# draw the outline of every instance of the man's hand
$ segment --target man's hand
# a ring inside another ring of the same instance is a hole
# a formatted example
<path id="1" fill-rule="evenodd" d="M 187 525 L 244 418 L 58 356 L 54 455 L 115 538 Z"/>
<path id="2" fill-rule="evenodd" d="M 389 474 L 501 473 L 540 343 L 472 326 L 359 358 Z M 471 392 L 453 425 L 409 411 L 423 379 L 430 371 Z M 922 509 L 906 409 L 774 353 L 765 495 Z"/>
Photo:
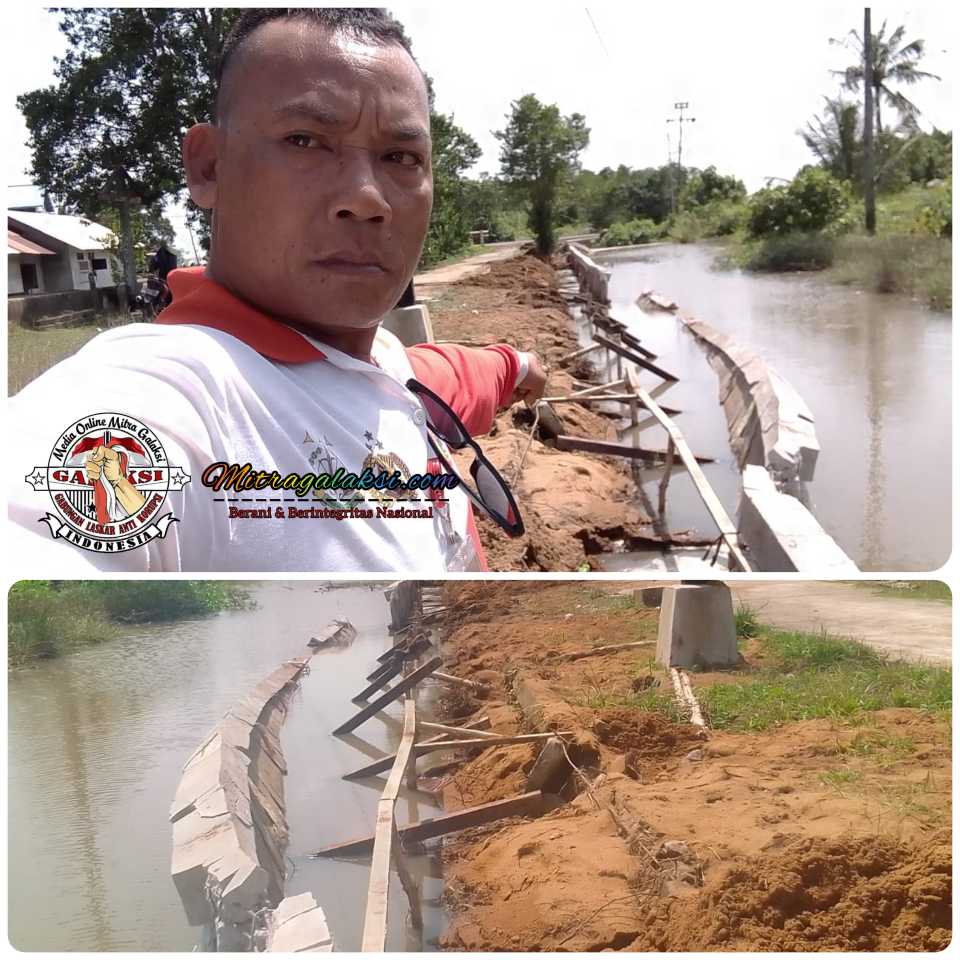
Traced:
<path id="1" fill-rule="evenodd" d="M 121 477 L 120 461 L 119 454 L 111 448 L 102 445 L 96 447 L 88 456 L 85 463 L 87 475 L 92 482 L 96 482 L 102 474 L 111 485 L 116 487 Z"/>
<path id="2" fill-rule="evenodd" d="M 530 352 L 529 357 L 529 367 L 527 375 L 516 387 L 513 396 L 513 402 L 523 401 L 529 407 L 533 406 L 544 394 L 547 376 L 536 354 Z"/>

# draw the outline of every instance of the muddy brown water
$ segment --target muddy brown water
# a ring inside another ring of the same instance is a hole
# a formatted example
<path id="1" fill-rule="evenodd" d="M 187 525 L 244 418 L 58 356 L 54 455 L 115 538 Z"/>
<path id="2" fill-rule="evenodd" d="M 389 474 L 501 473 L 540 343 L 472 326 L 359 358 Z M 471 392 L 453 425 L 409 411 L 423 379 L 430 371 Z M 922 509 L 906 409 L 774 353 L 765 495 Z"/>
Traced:
<path id="1" fill-rule="evenodd" d="M 11 674 L 8 687 L 9 773 L 9 937 L 19 950 L 190 951 L 200 942 L 200 929 L 189 927 L 170 875 L 171 829 L 167 814 L 185 761 L 228 707 L 287 657 L 308 655 L 306 640 L 334 617 L 349 619 L 359 632 L 352 646 L 319 652 L 293 701 L 282 736 L 289 771 L 286 786 L 290 834 L 287 893 L 312 892 L 324 910 L 338 950 L 359 949 L 370 858 L 347 862 L 308 859 L 308 854 L 324 845 L 372 833 L 382 778 L 351 784 L 341 775 L 394 748 L 399 739 L 401 708 L 395 704 L 359 727 L 352 738 L 332 738 L 330 730 L 359 709 L 349 702 L 387 645 L 389 611 L 381 588 L 356 587 L 319 592 L 311 581 L 253 585 L 256 610 L 223 612 L 211 618 L 131 629 L 123 638 Z M 437 902 L 443 889 L 436 862 L 424 856 L 412 858 L 424 900 L 426 950 L 446 922 Z M 407 907 L 396 875 L 391 882 L 389 950 L 419 948 L 420 941 L 405 926 Z M 432 798 L 403 794 L 398 810 L 399 823 L 431 814 Z"/>
<path id="2" fill-rule="evenodd" d="M 817 519 L 862 570 L 930 571 L 947 561 L 951 548 L 951 317 L 904 297 L 876 294 L 828 282 L 816 273 L 761 275 L 712 268 L 719 251 L 715 245 L 665 245 L 598 258 L 613 269 L 610 291 L 612 315 L 628 324 L 661 358 L 661 364 L 685 379 L 657 397 L 661 403 L 688 411 L 677 420 L 696 452 L 721 458 L 704 469 L 729 512 L 736 508 L 736 481 L 729 453 L 717 440 L 717 425 L 726 439 L 725 421 L 717 404 L 716 378 L 705 362 L 698 362 L 694 341 L 669 314 L 643 312 L 633 301 L 648 286 L 678 302 L 682 314 L 704 320 L 762 356 L 795 386 L 814 414 L 821 451 L 814 480 L 805 490 Z M 688 478 L 670 480 L 671 529 L 693 522 L 700 531 L 714 532 L 703 516 Z M 666 439 L 661 431 L 644 434 L 652 446 L 662 447 Z M 660 382 L 649 374 L 643 378 L 647 386 Z M 648 484 L 656 504 L 654 482 Z"/>

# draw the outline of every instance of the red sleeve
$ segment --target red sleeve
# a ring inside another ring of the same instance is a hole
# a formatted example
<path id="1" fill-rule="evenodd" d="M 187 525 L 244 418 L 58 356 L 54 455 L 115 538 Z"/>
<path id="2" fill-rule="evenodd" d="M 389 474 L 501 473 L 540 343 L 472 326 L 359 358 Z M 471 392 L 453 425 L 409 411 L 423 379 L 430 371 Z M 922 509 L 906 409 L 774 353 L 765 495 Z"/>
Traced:
<path id="1" fill-rule="evenodd" d="M 407 354 L 416 378 L 446 401 L 454 410 L 472 435 L 483 435 L 491 429 L 498 410 L 509 405 L 514 391 L 520 362 L 517 351 L 512 347 L 502 344 L 479 348 L 473 348 L 449 344 L 423 344 L 407 348 Z"/>

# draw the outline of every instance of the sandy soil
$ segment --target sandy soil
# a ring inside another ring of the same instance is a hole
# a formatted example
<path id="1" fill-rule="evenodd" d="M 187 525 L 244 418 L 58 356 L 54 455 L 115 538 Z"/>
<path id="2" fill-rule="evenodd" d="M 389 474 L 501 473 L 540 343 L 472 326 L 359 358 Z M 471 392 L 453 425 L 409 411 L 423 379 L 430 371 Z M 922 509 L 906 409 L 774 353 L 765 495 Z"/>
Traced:
<path id="1" fill-rule="evenodd" d="M 572 730 L 570 758 L 584 774 L 561 788 L 570 803 L 539 819 L 506 821 L 460 834 L 445 846 L 447 893 L 453 919 L 441 942 L 452 950 L 932 950 L 945 948 L 950 938 L 950 723 L 913 709 L 880 710 L 859 726 L 817 718 L 763 733 L 708 732 L 654 715 L 610 706 L 610 696 L 661 682 L 649 647 L 571 660 L 567 655 L 606 643 L 654 641 L 657 613 L 627 602 L 623 583 L 448 583 L 445 654 L 451 672 L 483 682 L 489 693 L 454 705 L 457 716 L 488 714 L 495 731 Z M 488 751 L 453 768 L 443 786 L 445 803 L 450 809 L 522 793 L 537 750 L 525 745 Z M 901 743 L 905 749 L 881 755 L 857 748 L 872 740 Z"/>
<path id="2" fill-rule="evenodd" d="M 647 535 L 646 518 L 635 504 L 634 484 L 618 459 L 559 451 L 535 438 L 530 442 L 532 415 L 521 403 L 500 414 L 491 433 L 481 440 L 485 452 L 510 483 L 528 531 L 523 538 L 510 539 L 492 522 L 478 516 L 480 532 L 490 570 L 574 570 L 585 563 L 595 566 L 591 556 L 625 534 Z M 436 340 L 476 345 L 505 342 L 523 350 L 535 350 L 546 363 L 548 374 L 547 395 L 564 395 L 573 391 L 571 374 L 557 365 L 560 358 L 577 348 L 573 323 L 557 290 L 556 270 L 564 265 L 562 256 L 547 262 L 529 253 L 509 260 L 493 262 L 489 271 L 444 287 L 428 305 Z M 566 433 L 598 439 L 617 439 L 612 420 L 572 403 L 562 408 Z"/>

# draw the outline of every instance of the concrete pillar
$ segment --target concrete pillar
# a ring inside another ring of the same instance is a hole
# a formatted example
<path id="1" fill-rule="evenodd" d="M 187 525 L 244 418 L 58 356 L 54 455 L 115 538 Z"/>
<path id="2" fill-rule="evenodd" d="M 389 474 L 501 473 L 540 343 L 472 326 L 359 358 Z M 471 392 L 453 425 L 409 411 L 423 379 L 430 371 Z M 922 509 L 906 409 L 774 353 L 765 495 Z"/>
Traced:
<path id="1" fill-rule="evenodd" d="M 639 605 L 649 608 L 655 608 L 661 605 L 664 587 L 648 587 L 635 589 L 633 593 L 634 602 Z"/>
<path id="2" fill-rule="evenodd" d="M 665 586 L 661 602 L 656 658 L 664 667 L 721 666 L 735 665 L 738 661 L 735 619 L 731 592 L 725 584 L 711 584 Z"/>

